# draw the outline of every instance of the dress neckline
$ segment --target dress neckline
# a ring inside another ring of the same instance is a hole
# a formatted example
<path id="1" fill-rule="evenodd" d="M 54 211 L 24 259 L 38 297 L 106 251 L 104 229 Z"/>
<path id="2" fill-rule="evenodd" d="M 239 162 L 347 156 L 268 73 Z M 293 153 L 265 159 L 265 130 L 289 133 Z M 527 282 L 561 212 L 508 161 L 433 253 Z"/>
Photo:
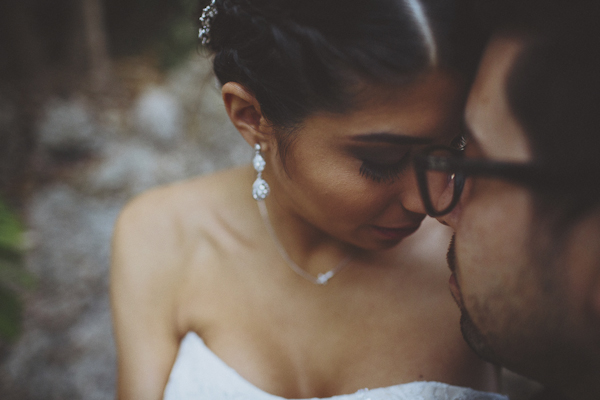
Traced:
<path id="1" fill-rule="evenodd" d="M 508 400 L 505 396 L 493 393 L 482 392 L 471 389 L 454 386 L 439 382 L 425 381 L 410 382 L 391 386 L 370 389 L 365 388 L 353 393 L 337 395 L 325 398 L 315 398 L 289 399 L 269 393 L 257 387 L 243 377 L 234 369 L 227 364 L 214 353 L 197 333 L 190 330 L 181 341 L 179 353 L 171 375 L 175 373 L 180 356 L 192 356 L 199 353 L 200 358 L 211 363 L 211 372 L 226 374 L 225 379 L 230 385 L 234 386 L 246 394 L 243 398 L 262 400 L 358 400 L 381 399 L 404 399 L 415 398 L 413 394 L 420 393 L 426 385 L 433 392 L 452 392 L 459 395 L 451 398 L 464 399 L 501 400 Z M 168 385 L 165 394 L 169 388 Z"/>

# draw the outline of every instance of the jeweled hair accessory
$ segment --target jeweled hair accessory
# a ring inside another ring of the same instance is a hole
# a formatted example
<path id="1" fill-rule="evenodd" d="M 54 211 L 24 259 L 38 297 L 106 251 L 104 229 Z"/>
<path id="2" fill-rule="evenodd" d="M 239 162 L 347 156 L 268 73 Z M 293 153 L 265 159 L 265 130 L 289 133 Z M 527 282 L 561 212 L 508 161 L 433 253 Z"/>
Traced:
<path id="1" fill-rule="evenodd" d="M 210 26 L 215 16 L 217 15 L 216 0 L 212 0 L 210 4 L 204 8 L 200 18 L 199 19 L 201 25 L 198 37 L 201 41 L 202 45 L 206 45 L 210 43 Z"/>

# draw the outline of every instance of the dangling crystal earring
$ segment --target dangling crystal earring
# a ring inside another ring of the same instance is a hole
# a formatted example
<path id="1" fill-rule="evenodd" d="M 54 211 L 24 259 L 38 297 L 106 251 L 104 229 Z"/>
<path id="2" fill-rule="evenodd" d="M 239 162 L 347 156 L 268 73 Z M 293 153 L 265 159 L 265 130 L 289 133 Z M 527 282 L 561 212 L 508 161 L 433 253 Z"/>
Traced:
<path id="1" fill-rule="evenodd" d="M 255 144 L 254 148 L 255 154 L 253 160 L 253 165 L 258 175 L 252 186 L 252 195 L 255 200 L 263 200 L 269 195 L 270 191 L 269 185 L 267 183 L 262 177 L 262 172 L 266 164 L 265 161 L 260 152 L 261 148 L 260 144 Z"/>

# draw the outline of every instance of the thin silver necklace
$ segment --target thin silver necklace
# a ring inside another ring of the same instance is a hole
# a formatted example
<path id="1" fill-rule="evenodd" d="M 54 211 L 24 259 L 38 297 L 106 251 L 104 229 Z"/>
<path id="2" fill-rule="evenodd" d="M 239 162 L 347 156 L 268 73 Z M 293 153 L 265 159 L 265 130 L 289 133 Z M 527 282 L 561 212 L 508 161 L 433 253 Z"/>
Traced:
<path id="1" fill-rule="evenodd" d="M 336 274 L 349 264 L 352 259 L 351 254 L 342 260 L 332 269 L 324 273 L 319 273 L 317 277 L 315 277 L 308 273 L 294 262 L 289 256 L 282 245 L 279 241 L 271 224 L 264 201 L 257 201 L 259 210 L 265 226 L 275 245 L 279 253 L 291 270 L 306 280 L 317 285 L 325 285 Z"/>

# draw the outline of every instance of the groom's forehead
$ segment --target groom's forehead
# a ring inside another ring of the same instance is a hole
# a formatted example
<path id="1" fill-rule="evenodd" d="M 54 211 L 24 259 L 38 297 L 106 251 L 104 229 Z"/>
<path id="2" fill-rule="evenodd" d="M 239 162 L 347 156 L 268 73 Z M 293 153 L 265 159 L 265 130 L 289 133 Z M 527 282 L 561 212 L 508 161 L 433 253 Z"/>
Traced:
<path id="1" fill-rule="evenodd" d="M 507 98 L 507 81 L 513 66 L 523 47 L 523 42 L 519 37 L 498 35 L 492 38 L 485 51 L 474 83 L 469 96 L 465 113 L 465 121 L 471 136 L 470 140 L 477 144 L 484 156 L 505 161 L 513 161 L 522 162 L 527 161 L 531 158 L 528 142 L 525 131 L 513 114 Z"/>

